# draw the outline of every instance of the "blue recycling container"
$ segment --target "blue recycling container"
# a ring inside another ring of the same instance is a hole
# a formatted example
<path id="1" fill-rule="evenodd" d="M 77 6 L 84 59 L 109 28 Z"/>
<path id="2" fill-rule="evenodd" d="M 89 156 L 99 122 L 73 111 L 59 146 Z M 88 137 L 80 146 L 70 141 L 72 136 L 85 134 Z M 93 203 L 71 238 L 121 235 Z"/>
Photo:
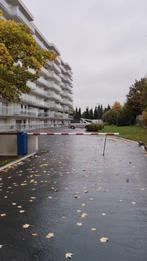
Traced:
<path id="1" fill-rule="evenodd" d="M 17 154 L 21 156 L 27 155 L 28 151 L 28 137 L 27 133 L 22 132 L 18 132 L 17 135 Z"/>

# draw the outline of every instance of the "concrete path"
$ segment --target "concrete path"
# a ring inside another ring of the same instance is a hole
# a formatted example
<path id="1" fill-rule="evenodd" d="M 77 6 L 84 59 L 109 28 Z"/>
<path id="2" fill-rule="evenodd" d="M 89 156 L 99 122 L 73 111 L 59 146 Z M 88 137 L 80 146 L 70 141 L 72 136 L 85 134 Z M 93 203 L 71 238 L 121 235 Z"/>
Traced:
<path id="1" fill-rule="evenodd" d="M 52 137 L 40 137 L 40 154 L 27 160 L 13 169 L 0 174 L 0 261 L 59 261 L 68 260 L 68 255 L 72 260 L 79 261 L 147 261 L 147 158 L 135 142 L 131 142 L 111 137 L 108 138 L 105 157 L 102 157 L 103 137 L 83 136 L 54 136 Z"/>

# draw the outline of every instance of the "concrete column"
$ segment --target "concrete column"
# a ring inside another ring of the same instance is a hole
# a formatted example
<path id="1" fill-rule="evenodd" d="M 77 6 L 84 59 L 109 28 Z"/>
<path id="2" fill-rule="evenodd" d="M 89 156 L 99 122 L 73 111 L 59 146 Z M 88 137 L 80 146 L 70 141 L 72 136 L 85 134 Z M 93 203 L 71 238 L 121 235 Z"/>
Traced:
<path id="1" fill-rule="evenodd" d="M 7 133 L 1 134 L 0 132 L 0 155 L 3 156 L 17 156 L 17 137 L 16 133 L 12 134 Z"/>

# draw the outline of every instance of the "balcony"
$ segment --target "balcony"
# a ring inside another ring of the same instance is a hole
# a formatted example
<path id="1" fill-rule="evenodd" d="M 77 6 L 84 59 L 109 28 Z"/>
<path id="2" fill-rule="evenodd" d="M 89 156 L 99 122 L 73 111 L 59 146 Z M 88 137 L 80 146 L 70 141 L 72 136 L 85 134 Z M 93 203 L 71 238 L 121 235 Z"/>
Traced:
<path id="1" fill-rule="evenodd" d="M 63 108 L 61 104 L 55 104 L 55 110 L 57 111 L 61 111 L 59 112 L 63 111 Z"/>
<path id="2" fill-rule="evenodd" d="M 61 78 L 56 74 L 53 72 L 52 73 L 52 78 L 59 83 L 61 82 Z"/>
<path id="3" fill-rule="evenodd" d="M 60 95 L 59 95 L 54 92 L 48 92 L 48 98 L 52 100 L 55 100 L 60 102 L 62 100 Z"/>
<path id="4" fill-rule="evenodd" d="M 63 119 L 63 114 L 59 112 L 57 113 L 56 111 L 55 116 L 55 118 L 58 119 Z"/>
<path id="5" fill-rule="evenodd" d="M 63 119 L 69 120 L 67 119 L 69 119 L 69 115 L 67 113 L 63 113 L 63 117 L 62 115 Z"/>
<path id="6" fill-rule="evenodd" d="M 72 102 L 67 99 L 63 99 L 62 102 L 62 104 L 70 106 L 72 106 Z"/>
<path id="7" fill-rule="evenodd" d="M 53 100 L 52 102 L 46 102 L 48 109 L 53 110 L 55 110 L 56 106 L 56 104 Z"/>
<path id="8" fill-rule="evenodd" d="M 32 117 L 37 117 L 38 113 L 37 115 L 37 111 L 33 110 L 24 110 L 9 106 L 3 106 L 1 107 L 0 108 L 0 116 L 3 117 L 15 117 L 13 116 L 18 117 L 29 117 L 34 116 Z"/>
<path id="9" fill-rule="evenodd" d="M 63 84 L 62 86 L 62 90 L 68 91 L 71 95 L 72 93 L 71 87 L 67 84 Z"/>
<path id="10" fill-rule="evenodd" d="M 47 77 L 49 79 L 56 81 L 58 83 L 62 82 L 61 81 L 60 77 L 54 72 L 50 70 L 50 71 L 46 69 L 43 67 L 42 66 L 41 70 Z M 50 81 L 51 80 L 48 81 L 46 80 L 42 77 L 41 77 L 36 81 L 46 86 L 48 86 L 48 85 Z"/>
<path id="11" fill-rule="evenodd" d="M 11 11 L 10 13 L 10 8 L 8 4 L 5 2 L 7 1 L 1 0 L 0 4 L 0 8 L 1 6 L 5 11 L 7 13 L 10 15 Z"/>
<path id="12" fill-rule="evenodd" d="M 37 43 L 41 48 L 45 49 L 46 48 L 43 42 L 35 35 L 33 35 L 34 38 Z"/>
<path id="13" fill-rule="evenodd" d="M 30 89 L 31 89 L 31 93 L 32 93 L 38 96 L 46 98 L 47 96 L 47 92 L 45 90 L 38 87 L 37 87 L 36 83 L 30 82 L 27 83 L 27 84 Z"/>
<path id="14" fill-rule="evenodd" d="M 45 88 L 49 87 L 49 81 L 44 79 L 45 78 L 41 77 L 37 79 L 37 83 L 44 86 Z"/>
<path id="15" fill-rule="evenodd" d="M 26 25 L 27 25 L 27 26 L 33 34 L 35 31 L 33 24 L 28 20 L 27 19 L 24 15 L 20 10 L 18 7 L 13 7 L 13 9 L 11 9 L 11 12 L 13 13 L 11 13 L 14 18 L 15 18 Z"/>
<path id="16" fill-rule="evenodd" d="M 50 70 L 45 69 L 47 68 L 42 67 L 41 70 L 41 71 L 45 76 L 46 77 L 49 79 L 50 75 Z M 48 63 L 49 63 L 49 62 L 48 61 Z"/>
<path id="17" fill-rule="evenodd" d="M 61 93 L 61 95 L 63 98 L 67 98 L 71 101 L 73 101 L 71 94 L 68 93 L 70 92 L 64 91 Z"/>
<path id="18" fill-rule="evenodd" d="M 60 67 L 55 64 L 57 63 L 53 63 L 53 68 L 58 75 L 59 73 L 60 75 L 61 71 Z"/>
<path id="19" fill-rule="evenodd" d="M 21 98 L 22 102 L 28 105 L 33 105 L 38 107 L 47 108 L 47 105 L 45 101 L 41 99 L 38 99 L 34 96 L 33 96 L 26 94 L 22 94 Z"/>

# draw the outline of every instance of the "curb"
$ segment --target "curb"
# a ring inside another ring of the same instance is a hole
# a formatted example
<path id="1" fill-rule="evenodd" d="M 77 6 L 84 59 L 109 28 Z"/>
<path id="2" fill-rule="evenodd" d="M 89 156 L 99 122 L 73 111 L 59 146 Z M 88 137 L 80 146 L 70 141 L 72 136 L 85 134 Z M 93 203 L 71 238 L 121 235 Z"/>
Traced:
<path id="1" fill-rule="evenodd" d="M 29 158 L 35 155 L 37 153 L 35 152 L 33 153 L 32 153 L 19 159 L 7 164 L 2 167 L 0 167 L 0 172 L 8 168 L 11 168 L 12 166 L 17 164 L 27 159 L 28 158 Z"/>

